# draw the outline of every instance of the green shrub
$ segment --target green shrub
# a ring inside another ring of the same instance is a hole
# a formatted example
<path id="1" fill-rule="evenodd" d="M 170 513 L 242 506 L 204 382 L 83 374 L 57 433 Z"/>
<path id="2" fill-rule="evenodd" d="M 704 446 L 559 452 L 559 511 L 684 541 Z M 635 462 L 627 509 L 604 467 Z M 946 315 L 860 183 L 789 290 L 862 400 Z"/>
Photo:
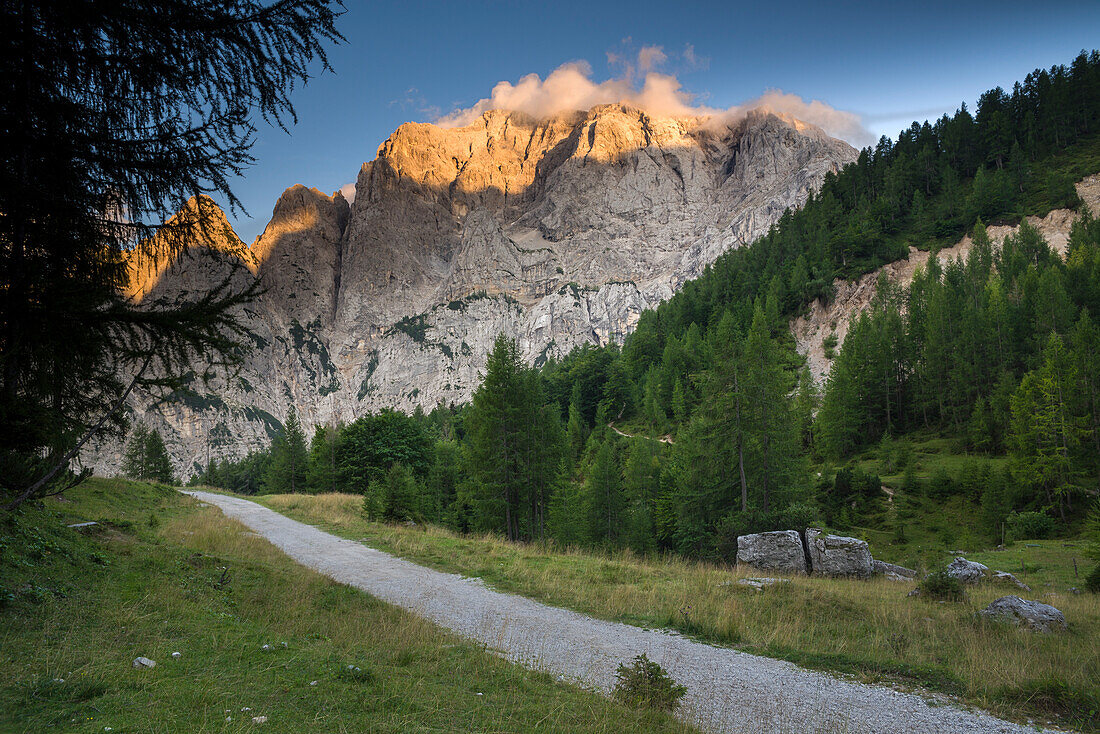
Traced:
<path id="1" fill-rule="evenodd" d="M 1087 575 L 1085 582 L 1085 586 L 1087 590 L 1093 593 L 1100 593 L 1100 565 L 1098 565 Z"/>
<path id="2" fill-rule="evenodd" d="M 965 596 L 961 581 L 943 570 L 930 574 L 920 581 L 918 585 L 922 597 L 945 601 L 962 601 Z"/>
<path id="3" fill-rule="evenodd" d="M 1054 532 L 1056 527 L 1054 519 L 1044 513 L 1036 512 L 1024 512 L 1018 513 L 1014 512 L 1007 516 L 1006 523 L 1009 531 L 1015 540 L 1026 539 L 1036 539 L 1049 538 Z"/>
<path id="4" fill-rule="evenodd" d="M 635 657 L 629 667 L 623 664 L 618 665 L 613 696 L 618 701 L 635 708 L 651 708 L 670 712 L 679 706 L 679 700 L 686 692 L 686 687 L 675 682 L 659 664 L 648 659 L 644 653 Z"/>

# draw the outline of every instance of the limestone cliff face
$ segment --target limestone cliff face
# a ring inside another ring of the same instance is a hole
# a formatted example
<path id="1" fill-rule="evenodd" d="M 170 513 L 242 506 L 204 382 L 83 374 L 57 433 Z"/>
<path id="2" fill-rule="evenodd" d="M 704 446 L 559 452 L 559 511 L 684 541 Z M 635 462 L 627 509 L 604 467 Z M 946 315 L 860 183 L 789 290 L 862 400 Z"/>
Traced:
<path id="1" fill-rule="evenodd" d="M 736 120 L 658 118 L 618 103 L 539 121 L 510 112 L 490 111 L 469 127 L 450 129 L 415 122 L 399 127 L 360 171 L 353 203 L 297 185 L 283 193 L 263 234 L 240 256 L 266 292 L 244 312 L 255 346 L 238 374 L 222 377 L 188 397 L 155 408 L 135 400 L 136 416 L 161 429 L 180 473 L 187 475 L 206 461 L 263 446 L 293 404 L 306 425 L 344 420 L 387 406 L 407 409 L 468 400 L 493 340 L 502 331 L 518 339 L 525 358 L 535 364 L 579 346 L 619 341 L 632 331 L 642 311 L 658 304 L 722 253 L 761 236 L 789 206 L 800 206 L 825 176 L 856 157 L 852 147 L 798 121 L 756 111 Z M 135 290 L 145 292 L 200 292 L 213 276 L 203 256 L 184 258 L 153 274 L 137 269 Z M 118 467 L 119 446 L 102 446 L 89 458 L 104 472 Z"/>

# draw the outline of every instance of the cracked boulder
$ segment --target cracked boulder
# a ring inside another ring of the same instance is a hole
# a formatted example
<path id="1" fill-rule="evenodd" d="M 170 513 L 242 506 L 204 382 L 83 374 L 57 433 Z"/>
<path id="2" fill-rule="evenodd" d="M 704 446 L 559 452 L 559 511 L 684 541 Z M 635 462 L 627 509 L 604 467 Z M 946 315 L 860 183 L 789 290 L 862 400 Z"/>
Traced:
<path id="1" fill-rule="evenodd" d="M 797 531 L 787 530 L 760 533 L 738 536 L 736 562 L 762 570 L 777 572 L 805 574 L 809 572 L 806 556 L 800 536 Z"/>
<path id="2" fill-rule="evenodd" d="M 959 556 L 946 568 L 946 573 L 965 584 L 978 584 L 985 580 L 990 572 L 988 567 L 980 563 L 969 561 L 963 557 Z"/>
<path id="3" fill-rule="evenodd" d="M 1062 612 L 1053 606 L 1038 602 L 1023 599 L 1017 596 L 1004 596 L 992 602 L 978 613 L 983 617 L 1010 622 L 1039 632 L 1048 633 L 1067 630 L 1067 623 Z"/>
<path id="4" fill-rule="evenodd" d="M 823 534 L 821 530 L 807 527 L 805 535 L 807 551 L 812 572 L 816 575 L 867 578 L 874 574 L 874 563 L 866 541 L 849 537 Z"/>

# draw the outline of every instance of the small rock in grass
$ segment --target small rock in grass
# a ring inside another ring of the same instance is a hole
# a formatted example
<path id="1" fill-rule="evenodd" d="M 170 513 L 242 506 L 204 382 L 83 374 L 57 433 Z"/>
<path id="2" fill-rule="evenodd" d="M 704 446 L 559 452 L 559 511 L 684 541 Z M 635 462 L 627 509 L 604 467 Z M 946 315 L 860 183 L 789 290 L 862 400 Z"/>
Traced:
<path id="1" fill-rule="evenodd" d="M 249 707 L 242 707 L 241 710 L 241 712 L 247 712 L 253 710 Z"/>
<path id="2" fill-rule="evenodd" d="M 251 719 L 254 724 L 264 724 L 268 719 L 268 717 L 262 715 L 260 716 L 256 716 Z"/>
<path id="3" fill-rule="evenodd" d="M 132 668 L 145 669 L 156 667 L 156 662 L 148 658 L 139 656 L 140 657 L 135 658 L 132 664 Z"/>
<path id="4" fill-rule="evenodd" d="M 318 680 L 314 680 L 309 683 L 310 686 L 315 686 L 318 684 Z"/>
<path id="5" fill-rule="evenodd" d="M 180 659 L 181 657 L 181 653 L 177 651 L 175 651 L 171 653 L 171 657 L 174 659 Z"/>
<path id="6" fill-rule="evenodd" d="M 763 592 L 765 588 L 773 585 L 780 584 L 789 583 L 789 579 L 782 579 L 762 577 L 750 577 L 737 580 L 737 585 L 747 586 L 754 589 L 759 592 Z"/>
<path id="7" fill-rule="evenodd" d="M 1006 583 L 1011 583 L 1027 592 L 1031 590 L 1029 586 L 1021 581 L 1011 573 L 1000 571 L 993 572 L 993 580 Z"/>
<path id="8" fill-rule="evenodd" d="M 284 642 L 282 642 L 280 643 L 283 648 L 288 648 L 288 643 Z"/>
<path id="9" fill-rule="evenodd" d="M 1062 612 L 1053 606 L 1033 601 L 1025 600 L 1017 596 L 1005 596 L 994 601 L 978 613 L 984 617 L 1014 622 L 1017 626 L 1024 626 L 1037 631 L 1045 633 L 1056 631 L 1063 631 L 1067 629 L 1067 623 Z"/>
<path id="10" fill-rule="evenodd" d="M 875 559 L 872 563 L 873 573 L 884 575 L 890 580 L 909 579 L 913 579 L 917 577 L 918 573 L 916 570 L 882 561 Z"/>
<path id="11" fill-rule="evenodd" d="M 260 648 L 264 651 L 269 651 L 272 649 L 270 645 L 269 644 L 265 644 Z"/>

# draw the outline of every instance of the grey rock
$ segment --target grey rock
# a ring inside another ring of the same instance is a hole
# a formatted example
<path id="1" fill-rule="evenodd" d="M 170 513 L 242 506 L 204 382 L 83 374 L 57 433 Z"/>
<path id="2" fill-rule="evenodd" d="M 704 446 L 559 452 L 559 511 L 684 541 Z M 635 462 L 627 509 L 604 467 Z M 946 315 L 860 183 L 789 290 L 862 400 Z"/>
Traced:
<path id="1" fill-rule="evenodd" d="M 995 571 L 992 575 L 991 580 L 1004 583 L 1010 583 L 1023 590 L 1030 591 L 1031 589 L 1027 584 L 1021 581 L 1011 573 L 1000 571 Z"/>
<path id="2" fill-rule="evenodd" d="M 946 573 L 965 584 L 976 584 L 985 580 L 990 572 L 987 566 L 980 563 L 969 561 L 961 556 L 956 558 L 946 567 Z"/>
<path id="3" fill-rule="evenodd" d="M 994 601 L 978 613 L 984 617 L 1009 621 L 1036 631 L 1047 633 L 1067 630 L 1067 623 L 1062 612 L 1054 607 L 1040 602 L 1025 600 L 1017 596 L 1005 596 Z"/>
<path id="4" fill-rule="evenodd" d="M 148 658 L 139 656 L 140 657 L 135 658 L 132 664 L 132 668 L 145 669 L 156 667 L 156 662 Z"/>
<path id="5" fill-rule="evenodd" d="M 806 546 L 809 556 L 811 572 L 816 575 L 867 578 L 873 574 L 873 560 L 866 542 L 855 538 L 823 534 L 821 530 L 814 528 L 807 528 L 805 532 Z"/>
<path id="6" fill-rule="evenodd" d="M 915 570 L 878 560 L 873 560 L 872 565 L 873 569 L 873 573 L 885 575 L 892 580 L 902 579 L 907 580 L 915 579 L 919 573 Z"/>
<path id="7" fill-rule="evenodd" d="M 763 570 L 791 573 L 807 573 L 808 569 L 804 550 L 800 536 L 796 531 L 788 530 L 745 535 L 737 537 L 737 562 Z"/>
<path id="8" fill-rule="evenodd" d="M 737 581 L 737 585 L 747 586 L 754 589 L 759 592 L 763 592 L 765 588 L 779 584 L 789 583 L 789 579 L 782 579 L 763 577 L 754 577 L 750 578 L 742 578 Z"/>

